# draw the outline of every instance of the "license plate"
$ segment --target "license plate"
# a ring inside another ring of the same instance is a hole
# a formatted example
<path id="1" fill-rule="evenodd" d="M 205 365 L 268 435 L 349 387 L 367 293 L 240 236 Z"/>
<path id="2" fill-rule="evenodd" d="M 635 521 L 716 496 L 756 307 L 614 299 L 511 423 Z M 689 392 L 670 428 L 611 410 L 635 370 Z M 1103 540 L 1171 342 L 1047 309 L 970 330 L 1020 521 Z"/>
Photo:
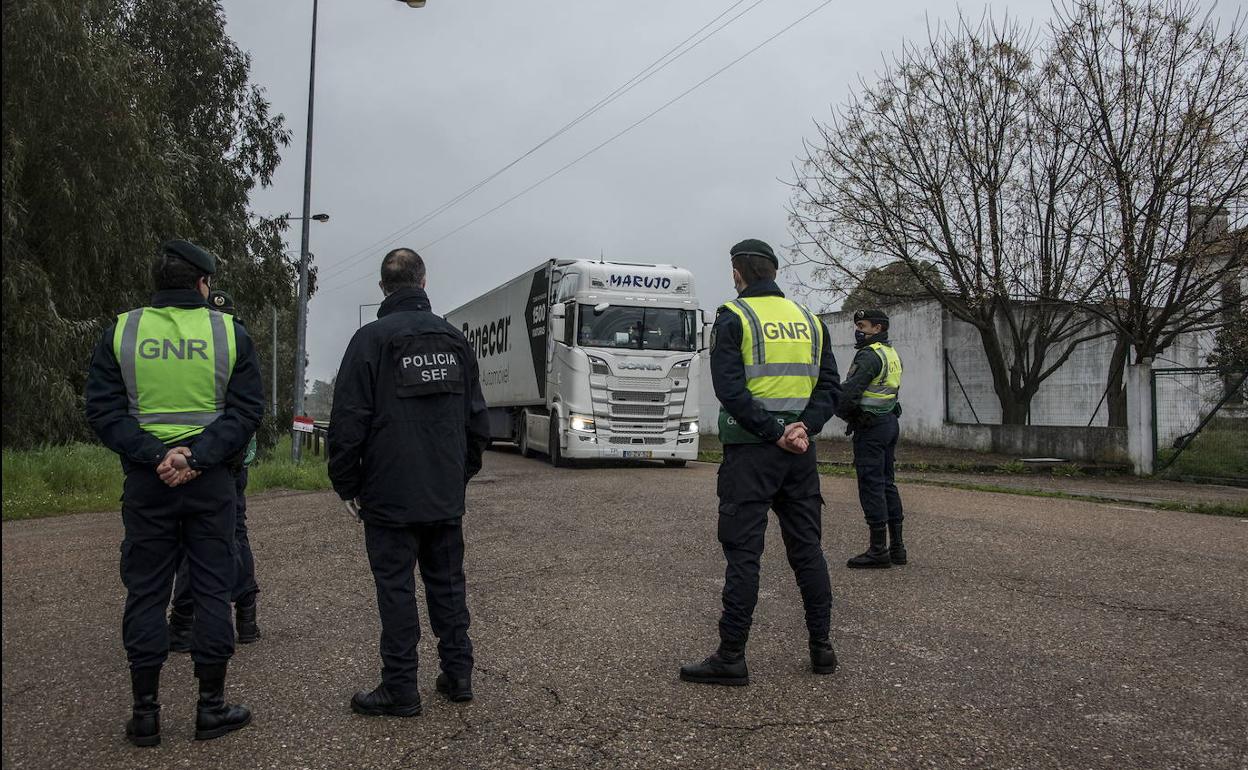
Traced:
<path id="1" fill-rule="evenodd" d="M 652 451 L 648 450 L 624 450 L 623 457 L 627 459 L 648 459 L 652 457 Z"/>

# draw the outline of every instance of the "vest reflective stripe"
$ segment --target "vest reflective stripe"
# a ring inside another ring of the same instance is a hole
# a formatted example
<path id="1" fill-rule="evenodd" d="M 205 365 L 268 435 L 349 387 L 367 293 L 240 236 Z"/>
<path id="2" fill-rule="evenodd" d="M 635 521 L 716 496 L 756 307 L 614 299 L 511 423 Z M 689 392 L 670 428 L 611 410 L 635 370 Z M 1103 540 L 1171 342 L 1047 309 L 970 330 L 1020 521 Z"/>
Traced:
<path id="1" fill-rule="evenodd" d="M 129 411 L 131 415 L 139 415 L 136 376 L 136 363 L 137 359 L 136 350 L 138 335 L 138 328 L 143 312 L 142 308 L 127 313 L 124 326 L 118 327 L 121 335 L 117 355 L 127 391 Z"/>
<path id="2" fill-rule="evenodd" d="M 766 350 L 762 324 L 756 312 L 744 300 L 735 300 L 727 304 L 739 311 L 738 313 L 749 325 L 749 337 L 752 341 L 751 350 L 753 360 L 747 360 L 746 364 L 763 364 L 766 360 Z M 743 342 L 746 337 L 743 332 Z"/>
<path id="3" fill-rule="evenodd" d="M 213 422 L 217 418 L 222 415 L 224 411 L 212 411 L 208 412 L 145 413 L 137 415 L 138 422 L 142 425 L 154 425 L 158 424 L 205 427 Z"/>
<path id="4" fill-rule="evenodd" d="M 774 364 L 749 365 L 745 366 L 747 379 L 759 378 L 770 376 L 797 376 L 818 378 L 819 370 L 819 364 L 778 363 Z"/>
<path id="5" fill-rule="evenodd" d="M 860 400 L 860 406 L 865 410 L 878 413 L 888 413 L 892 410 L 897 400 L 901 383 L 902 371 L 902 362 L 892 346 L 881 343 L 873 343 L 869 347 L 881 360 L 881 370 L 864 391 Z"/>
<path id="6" fill-rule="evenodd" d="M 817 381 L 818 377 L 821 358 L 822 329 L 817 320 L 809 310 L 799 303 L 798 307 L 806 318 L 812 332 L 811 336 L 812 342 L 811 360 L 814 371 L 812 375 Z"/>
<path id="7" fill-rule="evenodd" d="M 224 409 L 226 390 L 233 366 L 231 358 L 232 346 L 229 341 L 226 326 L 226 315 L 219 312 L 210 311 L 210 317 L 214 355 L 214 381 L 216 401 L 216 410 L 220 411 Z"/>
<path id="8" fill-rule="evenodd" d="M 223 414 L 227 387 L 236 359 L 234 327 L 231 319 L 207 308 L 168 308 L 139 308 L 119 317 L 114 338 L 114 349 L 126 387 L 129 413 L 135 417 L 143 429 L 167 444 L 196 435 Z"/>

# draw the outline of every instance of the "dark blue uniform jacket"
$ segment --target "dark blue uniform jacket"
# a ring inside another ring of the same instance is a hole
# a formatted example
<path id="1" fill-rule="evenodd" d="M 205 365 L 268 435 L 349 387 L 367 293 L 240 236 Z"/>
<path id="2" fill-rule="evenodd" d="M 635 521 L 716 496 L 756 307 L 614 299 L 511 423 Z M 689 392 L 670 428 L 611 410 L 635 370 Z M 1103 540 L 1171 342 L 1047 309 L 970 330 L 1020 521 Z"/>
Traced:
<path id="1" fill-rule="evenodd" d="M 336 492 L 345 500 L 359 497 L 363 520 L 374 525 L 401 526 L 454 519 L 464 515 L 466 482 L 480 470 L 483 452 L 489 440 L 488 414 L 480 386 L 476 357 L 461 332 L 430 311 L 430 301 L 422 289 L 402 289 L 386 298 L 379 309 L 378 320 L 359 329 L 348 345 L 336 378 L 328 439 L 329 474 Z"/>

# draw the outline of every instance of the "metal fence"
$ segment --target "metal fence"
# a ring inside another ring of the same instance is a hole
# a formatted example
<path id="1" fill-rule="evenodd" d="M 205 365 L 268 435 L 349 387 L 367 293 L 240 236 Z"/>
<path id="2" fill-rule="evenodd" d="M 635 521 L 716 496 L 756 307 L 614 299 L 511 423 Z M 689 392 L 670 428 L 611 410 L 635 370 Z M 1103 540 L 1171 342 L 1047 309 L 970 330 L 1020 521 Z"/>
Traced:
<path id="1" fill-rule="evenodd" d="M 1216 368 L 1161 368 L 1152 371 L 1153 418 L 1155 473 L 1169 477 L 1248 482 L 1248 390 L 1245 386 L 1248 371 Z"/>

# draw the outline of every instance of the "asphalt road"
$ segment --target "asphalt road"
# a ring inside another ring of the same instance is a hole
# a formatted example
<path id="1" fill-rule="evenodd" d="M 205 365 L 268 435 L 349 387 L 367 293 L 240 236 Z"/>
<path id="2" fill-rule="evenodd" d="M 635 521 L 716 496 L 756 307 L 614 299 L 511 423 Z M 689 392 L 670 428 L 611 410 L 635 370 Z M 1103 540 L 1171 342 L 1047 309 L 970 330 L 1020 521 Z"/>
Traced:
<path id="1" fill-rule="evenodd" d="M 469 592 L 478 662 L 475 703 L 454 706 L 436 696 L 433 639 L 422 640 L 425 715 L 415 719 L 368 719 L 349 712 L 350 693 L 376 683 L 378 620 L 360 529 L 330 494 L 271 495 L 254 499 L 251 520 L 260 581 L 262 642 L 238 650 L 226 693 L 254 708 L 254 725 L 226 739 L 193 743 L 194 683 L 187 655 L 172 658 L 162 680 L 164 743 L 157 749 L 133 749 L 123 739 L 129 683 L 120 642 L 119 516 L 107 512 L 3 525 L 3 763 L 6 768 L 104 768 L 725 767 L 1244 768 L 1248 761 L 1248 523 L 1239 519 L 907 485 L 909 567 L 854 573 L 841 565 L 866 539 L 849 478 L 826 478 L 825 542 L 837 596 L 832 627 L 843 669 L 831 678 L 809 675 L 799 598 L 773 525 L 749 656 L 751 687 L 717 688 L 680 683 L 678 665 L 707 654 L 713 647 L 723 560 L 715 540 L 715 466 L 554 469 L 511 454 L 490 453 L 483 476 L 471 486 L 467 531 Z"/>

